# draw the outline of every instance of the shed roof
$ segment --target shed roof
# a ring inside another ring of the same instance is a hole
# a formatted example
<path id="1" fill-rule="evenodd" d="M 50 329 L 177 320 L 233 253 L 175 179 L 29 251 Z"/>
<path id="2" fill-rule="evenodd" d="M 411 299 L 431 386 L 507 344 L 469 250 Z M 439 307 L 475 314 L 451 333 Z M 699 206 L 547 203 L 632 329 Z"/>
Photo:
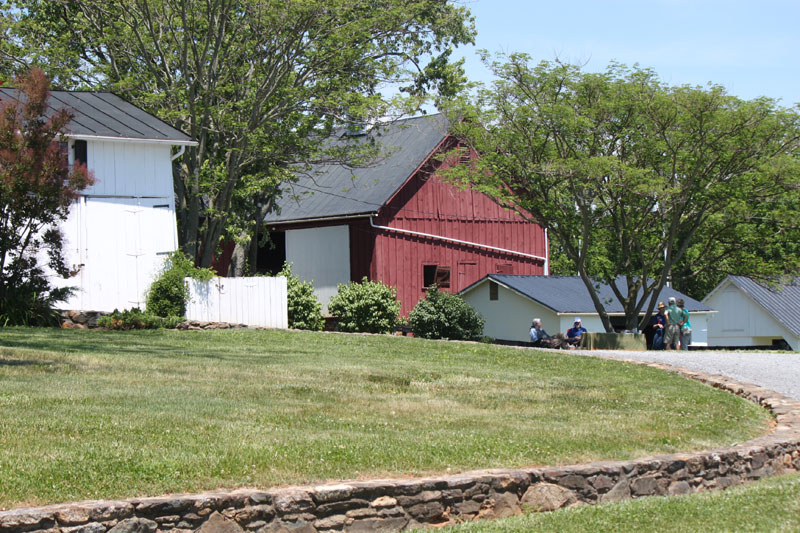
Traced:
<path id="1" fill-rule="evenodd" d="M 361 167 L 352 167 L 341 164 L 327 164 L 315 165 L 309 172 L 299 175 L 296 183 L 283 185 L 283 193 L 277 204 L 278 209 L 264 218 L 266 223 L 283 223 L 311 219 L 347 217 L 376 213 L 380 207 L 386 204 L 414 173 L 435 151 L 447 136 L 448 122 L 442 113 L 396 121 L 388 125 L 375 127 L 368 134 L 358 137 L 342 137 L 341 142 L 375 142 L 381 145 L 382 155 L 372 164 Z"/>
<path id="2" fill-rule="evenodd" d="M 102 138 L 165 142 L 188 145 L 196 144 L 189 136 L 111 92 L 79 91 L 51 91 L 48 103 L 49 115 L 59 109 L 66 108 L 74 116 L 66 128 L 68 136 L 79 138 Z M 20 92 L 14 88 L 0 88 L 0 100 L 19 100 Z"/>
<path id="3" fill-rule="evenodd" d="M 579 276 L 549 276 L 527 275 L 490 274 L 460 292 L 466 292 L 487 280 L 491 280 L 558 313 L 569 314 L 593 314 L 597 313 L 586 287 Z M 660 292 L 658 300 L 666 302 L 669 297 L 682 298 L 686 309 L 691 312 L 708 312 L 713 310 L 704 304 L 687 296 L 672 288 L 664 287 Z M 624 313 L 621 303 L 617 299 L 609 285 L 601 284 L 598 287 L 598 295 L 608 313 Z M 617 282 L 617 286 L 623 289 L 624 281 L 621 277 Z"/>
<path id="4" fill-rule="evenodd" d="M 800 336 L 800 278 L 793 278 L 789 282 L 771 287 L 744 276 L 736 276 L 730 275 L 707 296 L 706 300 L 721 286 L 727 281 L 734 285 L 751 298 L 777 321 L 788 329 L 795 335 Z"/>

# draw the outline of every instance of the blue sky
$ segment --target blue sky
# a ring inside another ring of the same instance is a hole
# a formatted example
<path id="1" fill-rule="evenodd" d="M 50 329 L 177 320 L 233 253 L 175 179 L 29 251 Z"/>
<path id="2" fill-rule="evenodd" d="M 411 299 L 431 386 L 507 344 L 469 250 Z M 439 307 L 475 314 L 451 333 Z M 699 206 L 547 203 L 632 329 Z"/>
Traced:
<path id="1" fill-rule="evenodd" d="M 602 72 L 612 59 L 625 64 L 653 68 L 665 83 L 672 85 L 704 85 L 708 82 L 724 85 L 729 93 L 745 99 L 766 96 L 781 100 L 782 105 L 791 106 L 800 101 L 800 0 L 595 0 L 460 0 L 475 16 L 478 33 L 475 46 L 458 48 L 454 57 L 465 56 L 468 77 L 477 81 L 489 81 L 491 76 L 481 63 L 475 51 L 482 48 L 492 52 L 526 52 L 536 60 L 557 58 L 572 63 L 586 64 L 585 69 Z"/>

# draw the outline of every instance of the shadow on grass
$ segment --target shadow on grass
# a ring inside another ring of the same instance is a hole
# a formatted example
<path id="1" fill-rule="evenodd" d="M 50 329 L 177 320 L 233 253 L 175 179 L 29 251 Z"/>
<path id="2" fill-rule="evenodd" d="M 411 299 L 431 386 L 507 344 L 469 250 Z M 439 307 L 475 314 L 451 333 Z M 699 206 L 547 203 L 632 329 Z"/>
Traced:
<path id="1" fill-rule="evenodd" d="M 35 351 L 51 352 L 83 353 L 91 355 L 145 355 L 149 357 L 170 358 L 181 356 L 222 361 L 257 362 L 269 362 L 284 361 L 292 357 L 310 356 L 317 352 L 311 347 L 286 346 L 278 342 L 263 343 L 263 339 L 254 338 L 246 343 L 233 343 L 210 332 L 179 332 L 170 330 L 132 331 L 77 330 L 43 329 L 40 337 L 30 329 L 13 331 L 10 327 L 0 338 L 0 347 L 4 347 Z M 180 342 L 194 338 L 198 335 L 207 335 L 209 343 L 200 350 L 193 346 L 176 346 L 176 339 Z"/>

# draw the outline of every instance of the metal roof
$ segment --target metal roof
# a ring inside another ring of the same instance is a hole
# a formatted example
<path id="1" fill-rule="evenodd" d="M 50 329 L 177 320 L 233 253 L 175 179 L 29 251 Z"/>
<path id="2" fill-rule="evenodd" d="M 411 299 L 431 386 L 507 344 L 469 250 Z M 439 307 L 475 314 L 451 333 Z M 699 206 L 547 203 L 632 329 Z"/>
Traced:
<path id="1" fill-rule="evenodd" d="M 48 116 L 58 109 L 66 108 L 74 117 L 66 128 L 68 136 L 75 138 L 99 138 L 165 142 L 188 145 L 197 144 L 189 136 L 178 130 L 113 93 L 88 91 L 50 91 Z M 19 101 L 20 92 L 13 88 L 0 88 L 0 100 L 10 99 Z"/>
<path id="2" fill-rule="evenodd" d="M 587 289 L 580 277 L 576 276 L 551 276 L 490 274 L 460 292 L 466 292 L 489 279 L 514 291 L 558 313 L 571 314 L 593 314 L 597 313 Z M 687 296 L 672 288 L 664 287 L 660 292 L 658 300 L 666 303 L 669 297 L 682 298 L 686 309 L 691 312 L 707 312 L 713 310 L 704 304 Z M 598 284 L 598 295 L 608 313 L 624 313 L 622 306 L 609 286 L 605 284 Z M 624 279 L 619 278 L 616 285 L 625 293 Z"/>
<path id="3" fill-rule="evenodd" d="M 772 287 L 759 283 L 747 277 L 730 275 L 726 279 L 751 298 L 777 321 L 782 324 L 795 335 L 800 336 L 800 278 L 793 278 L 790 282 Z"/>
<path id="4" fill-rule="evenodd" d="M 291 184 L 285 184 L 275 212 L 268 214 L 263 221 L 267 223 L 280 223 L 311 219 L 342 218 L 375 213 L 401 188 L 417 169 L 435 150 L 447 136 L 448 123 L 443 115 L 437 114 L 401 120 L 382 126 L 376 126 L 365 135 L 357 137 L 342 136 L 338 142 L 379 142 L 382 153 L 376 161 L 362 167 L 350 167 L 342 164 L 314 166 L 309 172 L 298 175 L 298 182 Z"/>

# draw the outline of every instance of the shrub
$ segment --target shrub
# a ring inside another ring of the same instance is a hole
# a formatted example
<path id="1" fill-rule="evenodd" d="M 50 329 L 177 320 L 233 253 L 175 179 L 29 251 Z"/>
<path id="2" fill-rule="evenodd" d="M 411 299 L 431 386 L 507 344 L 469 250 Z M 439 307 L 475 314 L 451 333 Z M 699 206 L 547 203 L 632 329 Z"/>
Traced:
<path id="1" fill-rule="evenodd" d="M 324 321 L 321 311 L 321 305 L 314 294 L 312 283 L 303 281 L 291 273 L 291 264 L 285 263 L 282 269 L 277 275 L 287 277 L 287 288 L 288 320 L 290 328 L 319 331 L 323 329 Z"/>
<path id="2" fill-rule="evenodd" d="M 58 303 L 66 300 L 72 292 L 72 288 L 52 288 L 42 268 L 37 265 L 36 258 L 26 257 L 14 260 L 6 269 L 4 273 L 4 285 L 0 290 L 0 327 L 17 325 L 22 326 L 60 326 L 60 313 L 55 307 Z"/>
<path id="3" fill-rule="evenodd" d="M 418 337 L 433 339 L 468 340 L 479 339 L 482 335 L 485 319 L 463 300 L 460 296 L 440 291 L 436 286 L 429 288 L 425 299 L 419 301 L 409 315 L 409 321 L 413 334 Z"/>
<path id="4" fill-rule="evenodd" d="M 361 283 L 340 284 L 336 295 L 332 298 L 328 308 L 330 313 L 338 319 L 338 326 L 341 331 L 354 332 L 385 333 L 393 332 L 396 325 L 401 307 L 401 303 L 397 300 L 396 289 L 379 282 L 368 281 L 365 276 Z"/>
<path id="5" fill-rule="evenodd" d="M 184 278 L 189 277 L 203 281 L 207 281 L 213 278 L 215 274 L 212 269 L 203 269 L 195 267 L 191 259 L 181 252 L 177 251 L 169 255 L 165 261 L 163 270 L 150 286 L 146 302 L 146 310 L 150 313 L 159 317 L 184 316 L 189 296 L 188 288 L 184 282 Z"/>
<path id="6" fill-rule="evenodd" d="M 110 314 L 98 318 L 97 325 L 102 328 L 113 330 L 151 329 L 168 328 L 175 328 L 181 319 L 174 316 L 166 318 L 159 317 L 151 313 L 143 312 L 138 308 L 133 308 L 121 312 L 116 309 Z"/>

